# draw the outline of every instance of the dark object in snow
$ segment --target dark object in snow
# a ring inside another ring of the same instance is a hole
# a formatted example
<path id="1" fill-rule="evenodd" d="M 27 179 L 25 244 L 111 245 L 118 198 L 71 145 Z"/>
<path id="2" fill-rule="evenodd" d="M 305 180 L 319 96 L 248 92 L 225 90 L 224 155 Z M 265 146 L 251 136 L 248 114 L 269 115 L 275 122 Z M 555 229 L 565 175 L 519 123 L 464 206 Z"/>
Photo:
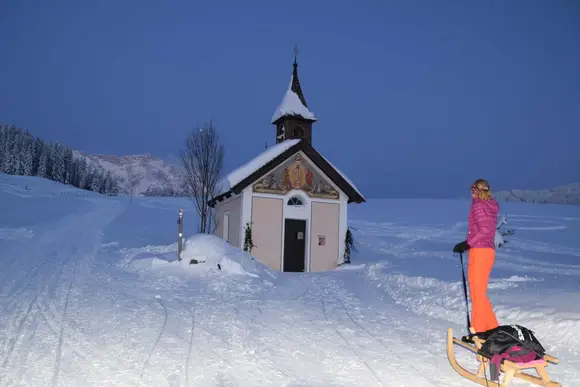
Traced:
<path id="1" fill-rule="evenodd" d="M 221 266 L 218 262 L 217 266 L 219 270 L 221 270 Z"/>
<path id="2" fill-rule="evenodd" d="M 351 254 L 354 250 L 356 252 L 355 242 L 350 227 L 347 227 L 347 230 L 345 236 L 345 250 L 343 256 L 343 262 L 340 264 L 350 264 L 351 262 Z"/>
<path id="3" fill-rule="evenodd" d="M 513 229 L 508 230 L 504 231 L 500 234 L 503 236 L 511 235 L 515 234 L 515 230 Z"/>
<path id="4" fill-rule="evenodd" d="M 247 251 L 250 255 L 253 247 L 257 247 L 253 244 L 251 222 L 247 222 L 244 228 L 244 242 L 243 251 Z"/>
<path id="5" fill-rule="evenodd" d="M 190 262 L 190 264 L 197 264 L 201 263 L 201 262 L 195 259 L 191 259 Z"/>

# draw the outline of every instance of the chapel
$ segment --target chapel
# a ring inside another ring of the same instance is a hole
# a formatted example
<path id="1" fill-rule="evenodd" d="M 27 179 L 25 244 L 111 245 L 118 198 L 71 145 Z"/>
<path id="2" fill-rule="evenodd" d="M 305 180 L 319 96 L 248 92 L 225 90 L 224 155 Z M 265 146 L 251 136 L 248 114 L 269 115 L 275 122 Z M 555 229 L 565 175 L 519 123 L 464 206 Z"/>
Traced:
<path id="1" fill-rule="evenodd" d="M 295 54 L 292 75 L 287 89 L 271 120 L 275 130 L 275 143 L 253 159 L 228 174 L 222 181 L 220 193 L 209 201 L 209 205 L 215 209 L 217 224 L 215 234 L 240 249 L 251 245 L 251 255 L 274 270 L 290 272 L 309 272 L 331 270 L 343 263 L 348 225 L 347 209 L 348 203 L 362 203 L 366 200 L 352 182 L 315 149 L 312 143 L 312 130 L 317 118 L 308 106 L 298 76 L 298 64 Z"/>

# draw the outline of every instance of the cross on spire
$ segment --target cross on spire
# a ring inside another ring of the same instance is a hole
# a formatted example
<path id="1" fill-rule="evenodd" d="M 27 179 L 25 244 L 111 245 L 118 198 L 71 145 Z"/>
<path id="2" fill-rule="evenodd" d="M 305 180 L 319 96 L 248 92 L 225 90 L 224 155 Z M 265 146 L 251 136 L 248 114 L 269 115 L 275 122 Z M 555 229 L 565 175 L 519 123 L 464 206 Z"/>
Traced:
<path id="1" fill-rule="evenodd" d="M 297 64 L 297 57 L 299 52 L 298 47 L 298 46 L 296 43 L 293 51 L 294 55 L 294 64 Z"/>

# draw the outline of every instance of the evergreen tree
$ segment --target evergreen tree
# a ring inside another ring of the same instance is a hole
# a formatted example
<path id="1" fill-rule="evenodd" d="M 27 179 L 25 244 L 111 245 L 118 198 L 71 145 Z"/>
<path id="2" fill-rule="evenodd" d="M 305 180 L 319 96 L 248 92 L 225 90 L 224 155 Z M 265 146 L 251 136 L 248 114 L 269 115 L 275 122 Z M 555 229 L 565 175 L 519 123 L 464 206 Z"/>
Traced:
<path id="1" fill-rule="evenodd" d="M 92 178 L 90 188 L 88 188 L 92 191 L 96 192 L 100 192 L 102 185 L 101 183 L 102 177 L 99 171 L 97 170 L 93 170 Z"/>
<path id="2" fill-rule="evenodd" d="M 33 166 L 33 170 L 31 174 L 35 176 L 38 176 L 38 171 L 41 154 L 42 151 L 44 146 L 44 141 L 38 138 L 37 137 L 34 141 L 34 151 Z"/>
<path id="3" fill-rule="evenodd" d="M 350 227 L 347 227 L 347 230 L 345 236 L 345 249 L 343 257 L 343 263 L 348 264 L 352 263 L 351 262 L 351 253 L 356 250 L 355 243 Z"/>
<path id="4" fill-rule="evenodd" d="M 256 246 L 254 245 L 253 244 L 251 222 L 247 222 L 244 228 L 244 238 L 243 251 L 245 251 L 251 254 L 252 248 Z"/>
<path id="5" fill-rule="evenodd" d="M 3 164 L 6 153 L 7 130 L 7 126 L 5 125 L 0 125 L 0 172 L 3 172 Z"/>
<path id="6" fill-rule="evenodd" d="M 49 178 L 48 171 L 49 155 L 49 151 L 48 146 L 47 146 L 43 143 L 41 146 L 39 159 L 38 166 L 36 174 L 36 176 L 44 178 Z"/>
<path id="7" fill-rule="evenodd" d="M 33 175 L 34 167 L 35 152 L 34 145 L 34 138 L 29 132 L 25 132 L 23 139 L 22 158 L 23 158 L 22 167 L 22 175 L 29 176 Z"/>
<path id="8" fill-rule="evenodd" d="M 13 126 L 13 136 L 12 151 L 13 157 L 12 161 L 13 165 L 12 173 L 16 175 L 23 175 L 23 161 L 22 157 L 23 153 L 23 132 L 17 128 Z"/>
<path id="9" fill-rule="evenodd" d="M 86 189 L 90 183 L 89 178 L 89 171 L 88 166 L 85 159 L 82 159 L 79 163 L 78 169 L 79 177 L 79 188 Z"/>
<path id="10" fill-rule="evenodd" d="M 72 149 L 67 147 L 63 151 L 64 176 L 64 183 L 67 184 L 71 184 L 73 160 L 73 153 Z"/>
<path id="11" fill-rule="evenodd" d="M 73 158 L 70 168 L 70 175 L 69 180 L 71 181 L 68 183 L 76 187 L 79 187 L 78 168 L 79 164 L 78 160 L 77 160 Z"/>
<path id="12" fill-rule="evenodd" d="M 52 180 L 63 183 L 65 182 L 65 169 L 63 148 L 59 143 L 55 143 L 52 147 L 51 155 L 52 167 Z"/>
<path id="13" fill-rule="evenodd" d="M 107 195 L 115 195 L 115 192 L 114 188 L 115 184 L 115 180 L 112 175 L 110 171 L 107 171 L 104 181 L 104 193 Z"/>
<path id="14" fill-rule="evenodd" d="M 15 174 L 15 160 L 16 152 L 15 141 L 16 131 L 14 125 L 6 129 L 6 136 L 4 152 L 5 154 L 2 167 L 2 171 L 8 174 Z"/>

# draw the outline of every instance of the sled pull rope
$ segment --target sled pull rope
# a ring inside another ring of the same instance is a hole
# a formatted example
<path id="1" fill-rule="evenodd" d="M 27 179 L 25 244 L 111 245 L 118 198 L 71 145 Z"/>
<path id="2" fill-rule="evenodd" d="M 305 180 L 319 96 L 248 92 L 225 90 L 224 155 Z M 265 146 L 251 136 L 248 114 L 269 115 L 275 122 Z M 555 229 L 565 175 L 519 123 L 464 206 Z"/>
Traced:
<path id="1" fill-rule="evenodd" d="M 462 273 L 463 286 L 465 302 L 466 304 L 466 313 L 467 331 L 468 335 L 471 334 L 470 330 L 471 324 L 469 314 L 469 306 L 468 301 L 467 286 L 464 268 L 463 257 L 463 255 L 464 254 L 460 253 L 460 257 Z"/>

